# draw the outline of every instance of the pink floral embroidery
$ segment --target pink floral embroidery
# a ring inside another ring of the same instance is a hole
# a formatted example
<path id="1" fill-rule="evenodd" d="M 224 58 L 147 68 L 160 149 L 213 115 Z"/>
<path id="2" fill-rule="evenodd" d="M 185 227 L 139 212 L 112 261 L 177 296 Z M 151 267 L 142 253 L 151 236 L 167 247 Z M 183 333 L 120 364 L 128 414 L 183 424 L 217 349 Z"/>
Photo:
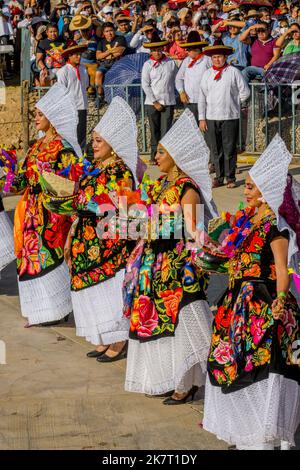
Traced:
<path id="1" fill-rule="evenodd" d="M 263 327 L 262 326 L 265 322 L 264 318 L 256 318 L 258 317 L 252 315 L 250 318 L 251 323 L 250 326 L 250 332 L 253 338 L 253 344 L 258 345 L 261 341 L 264 335 L 266 330 L 261 328 Z"/>
<path id="2" fill-rule="evenodd" d="M 249 372 L 253 369 L 253 365 L 252 361 L 253 355 L 248 355 L 247 357 L 246 355 L 246 359 L 247 363 L 246 361 L 245 371 Z"/>
<path id="3" fill-rule="evenodd" d="M 225 364 L 232 361 L 233 360 L 232 355 L 231 347 L 229 343 L 220 339 L 220 341 L 218 347 L 214 350 L 213 354 L 216 360 L 219 364 Z"/>
<path id="4" fill-rule="evenodd" d="M 296 325 L 296 320 L 292 310 L 290 309 L 284 311 L 284 314 L 282 318 L 282 322 L 289 337 L 291 337 L 294 329 L 295 329 Z"/>
<path id="5" fill-rule="evenodd" d="M 33 230 L 27 230 L 24 240 L 24 246 L 22 252 L 22 261 L 19 274 L 21 277 L 24 273 L 28 272 L 28 274 L 33 275 L 38 274 L 41 270 L 39 259 L 39 237 L 37 233 Z"/>

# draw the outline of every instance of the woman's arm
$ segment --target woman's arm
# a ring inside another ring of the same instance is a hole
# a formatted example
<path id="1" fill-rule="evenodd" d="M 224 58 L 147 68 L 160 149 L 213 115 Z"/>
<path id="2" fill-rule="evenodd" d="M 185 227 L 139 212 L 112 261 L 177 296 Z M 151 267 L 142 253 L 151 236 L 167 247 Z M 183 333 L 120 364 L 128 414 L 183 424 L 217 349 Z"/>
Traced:
<path id="1" fill-rule="evenodd" d="M 282 315 L 284 310 L 285 298 L 288 292 L 289 288 L 289 278 L 287 264 L 288 266 L 288 240 L 282 236 L 278 236 L 272 240 L 270 245 L 274 257 L 276 272 L 276 276 L 277 280 L 276 283 L 277 297 L 272 304 L 272 314 L 275 319 L 279 319 Z"/>

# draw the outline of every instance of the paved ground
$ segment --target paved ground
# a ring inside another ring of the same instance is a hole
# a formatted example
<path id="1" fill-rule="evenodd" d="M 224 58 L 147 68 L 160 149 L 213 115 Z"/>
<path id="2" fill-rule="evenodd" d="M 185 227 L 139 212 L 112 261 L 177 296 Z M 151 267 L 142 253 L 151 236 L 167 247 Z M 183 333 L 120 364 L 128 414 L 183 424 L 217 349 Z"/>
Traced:
<path id="1" fill-rule="evenodd" d="M 203 405 L 203 389 L 200 392 L 196 403 L 173 407 L 162 406 L 160 399 L 149 399 L 142 395 L 124 392 L 125 360 L 112 364 L 100 364 L 84 355 L 91 349 L 89 344 L 75 336 L 73 320 L 60 326 L 49 328 L 36 327 L 24 329 L 24 319 L 21 317 L 17 292 L 15 270 L 12 264 L 3 273 L 0 282 L 0 339 L 5 342 L 7 354 L 6 365 L 0 365 L 0 449 L 226 449 L 227 445 L 202 429 L 201 425 Z M 242 198 L 242 188 L 245 172 L 239 175 L 239 188 L 232 190 L 221 188 L 215 190 L 214 196 L 220 210 L 233 210 Z M 210 299 L 214 299 L 220 292 L 226 280 L 219 276 L 211 284 Z M 6 200 L 7 209 L 12 208 L 14 204 L 13 198 Z"/>

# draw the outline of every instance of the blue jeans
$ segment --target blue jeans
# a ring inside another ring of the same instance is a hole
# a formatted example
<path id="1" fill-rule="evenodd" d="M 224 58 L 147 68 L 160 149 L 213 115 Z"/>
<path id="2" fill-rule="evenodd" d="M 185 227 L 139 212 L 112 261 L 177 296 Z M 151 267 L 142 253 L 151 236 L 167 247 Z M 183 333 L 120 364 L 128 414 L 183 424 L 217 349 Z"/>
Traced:
<path id="1" fill-rule="evenodd" d="M 264 73 L 265 72 L 263 68 L 254 66 L 249 66 L 243 69 L 242 72 L 243 76 L 247 83 L 251 82 L 252 80 L 258 76 L 261 78 L 263 77 Z"/>

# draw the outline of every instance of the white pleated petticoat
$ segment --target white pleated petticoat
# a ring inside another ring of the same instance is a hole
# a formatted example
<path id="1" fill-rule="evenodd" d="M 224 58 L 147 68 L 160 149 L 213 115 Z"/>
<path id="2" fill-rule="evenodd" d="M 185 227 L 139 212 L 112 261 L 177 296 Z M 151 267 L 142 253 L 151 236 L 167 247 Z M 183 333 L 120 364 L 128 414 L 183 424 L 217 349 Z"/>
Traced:
<path id="1" fill-rule="evenodd" d="M 123 316 L 123 306 L 122 289 L 125 271 L 121 269 L 114 277 L 96 285 L 88 288 L 77 291 L 72 291 L 71 295 L 77 336 L 85 337 L 87 341 L 95 345 L 108 345 L 113 343 L 127 340 L 129 332 L 129 320 Z"/>
<path id="2" fill-rule="evenodd" d="M 72 311 L 69 270 L 66 264 L 63 263 L 56 268 L 43 276 L 24 281 L 18 281 L 19 292 L 22 316 L 28 318 L 29 325 L 61 320 Z"/>
<path id="3" fill-rule="evenodd" d="M 297 382 L 277 374 L 271 373 L 267 379 L 257 382 L 242 389 L 228 394 L 223 394 L 220 388 L 212 385 L 207 377 L 205 392 L 203 428 L 230 444 L 235 445 L 240 449 L 247 448 L 259 449 L 268 447 L 261 444 L 278 446 L 282 440 L 295 446 L 294 436 L 300 421 L 300 388 Z"/>
<path id="4" fill-rule="evenodd" d="M 0 214 L 0 271 L 11 262 L 15 259 L 14 250 L 13 230 L 13 226 L 9 218 L 8 214 L 6 214 L 4 210 Z"/>
<path id="5" fill-rule="evenodd" d="M 127 391 L 144 393 L 154 395 L 162 394 L 172 390 L 183 392 L 189 391 L 193 385 L 201 386 L 205 384 L 208 351 L 210 346 L 211 336 L 212 314 L 206 301 L 199 300 L 182 308 L 179 314 L 179 320 L 174 336 L 161 338 L 147 342 L 142 343 L 137 340 L 130 339 L 127 358 L 127 365 L 125 387 Z"/>

